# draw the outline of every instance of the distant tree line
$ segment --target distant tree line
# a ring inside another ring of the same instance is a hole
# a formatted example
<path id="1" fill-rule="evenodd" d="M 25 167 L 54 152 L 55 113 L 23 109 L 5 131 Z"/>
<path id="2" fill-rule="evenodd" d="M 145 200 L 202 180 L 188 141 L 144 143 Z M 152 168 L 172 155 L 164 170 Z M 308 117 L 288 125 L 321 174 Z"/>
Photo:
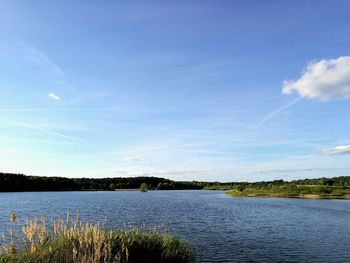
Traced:
<path id="1" fill-rule="evenodd" d="M 235 186 L 240 185 L 246 187 L 267 187 L 280 186 L 287 185 L 291 186 L 298 185 L 319 186 L 340 186 L 349 187 L 350 185 L 350 176 L 341 176 L 337 177 L 329 178 L 321 177 L 323 178 L 308 179 L 304 179 L 288 181 L 280 180 L 269 181 L 265 181 L 250 183 L 234 183 L 233 185 Z"/>
<path id="2" fill-rule="evenodd" d="M 264 181 L 251 183 L 247 182 L 230 182 L 226 183 L 214 182 L 182 181 L 175 181 L 163 178 L 155 177 L 138 177 L 94 178 L 75 178 L 53 177 L 27 176 L 22 174 L 0 173 L 0 192 L 29 191 L 69 191 L 92 190 L 101 190 L 105 191 L 119 189 L 140 189 L 141 184 L 146 184 L 149 190 L 155 189 L 162 190 L 178 190 L 201 189 L 226 190 L 234 188 L 244 189 L 250 187 L 270 187 L 286 185 L 302 185 L 339 186 L 350 187 L 350 176 L 345 176 L 330 178 L 306 179 L 290 181 L 279 180 L 269 181 Z"/>
<path id="3" fill-rule="evenodd" d="M 5 191 L 11 192 L 16 191 L 55 191 L 76 190 L 80 190 L 80 186 L 72 179 L 59 177 L 46 177 L 30 176 L 26 176 L 22 174 L 18 174 L 0 173 L 0 191 L 4 192 Z"/>
<path id="4" fill-rule="evenodd" d="M 119 177 L 115 178 L 75 178 L 53 177 L 27 176 L 22 174 L 0 173 L 0 192 L 32 191 L 69 191 L 92 190 L 101 190 L 105 191 L 119 189 L 139 189 L 142 183 L 147 184 L 148 189 L 171 190 L 192 189 L 201 189 L 204 187 L 200 184 L 185 182 L 173 181 L 168 179 L 156 177 L 137 177 L 123 178 Z"/>
<path id="5" fill-rule="evenodd" d="M 291 186 L 291 187 L 300 185 L 309 186 L 319 186 L 350 187 L 350 176 L 338 176 L 340 177 L 327 178 L 323 177 L 314 179 L 304 179 L 288 181 L 280 180 L 269 181 L 251 182 L 242 182 L 220 183 L 219 182 L 213 183 L 209 183 L 211 182 L 206 183 L 205 189 L 227 190 L 235 188 L 235 189 L 254 188 L 265 188 L 274 187 L 287 186 Z"/>

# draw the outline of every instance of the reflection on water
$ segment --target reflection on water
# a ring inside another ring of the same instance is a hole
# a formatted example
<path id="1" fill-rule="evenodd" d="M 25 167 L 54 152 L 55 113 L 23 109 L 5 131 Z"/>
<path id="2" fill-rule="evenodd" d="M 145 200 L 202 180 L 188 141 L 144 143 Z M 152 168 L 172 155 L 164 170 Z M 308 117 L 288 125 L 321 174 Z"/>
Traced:
<path id="1" fill-rule="evenodd" d="M 78 209 L 81 219 L 92 222 L 101 221 L 107 218 L 107 225 L 114 228 L 123 227 L 126 223 L 136 226 L 146 225 L 146 227 L 165 226 L 170 232 L 190 241 L 196 247 L 198 262 L 235 262 L 248 261 L 253 262 L 270 261 L 299 262 L 350 262 L 350 201 L 338 200 L 314 200 L 254 198 L 232 198 L 219 191 L 151 191 L 144 193 L 132 192 L 55 192 L 33 193 L 0 193 L 0 231 L 4 230 L 8 222 L 8 215 L 12 209 L 22 221 L 26 217 L 33 217 L 45 214 L 47 218 L 65 218 L 67 210 L 73 211 Z"/>

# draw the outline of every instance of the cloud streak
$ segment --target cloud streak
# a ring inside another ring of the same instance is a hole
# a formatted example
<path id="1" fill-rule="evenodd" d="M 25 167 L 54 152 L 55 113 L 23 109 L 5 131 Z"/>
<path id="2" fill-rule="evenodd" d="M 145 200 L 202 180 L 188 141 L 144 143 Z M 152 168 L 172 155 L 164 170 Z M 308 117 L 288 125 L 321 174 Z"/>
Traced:
<path id="1" fill-rule="evenodd" d="M 303 98 L 300 97 L 287 104 L 273 111 L 269 114 L 263 119 L 260 121 L 256 127 L 256 129 L 259 129 L 261 127 L 280 113 L 293 106 Z"/>
<path id="2" fill-rule="evenodd" d="M 83 108 L 5 108 L 1 109 L 0 107 L 0 112 L 56 112 L 83 111 L 116 111 L 121 110 L 121 108 L 109 107 L 100 107 L 96 108 L 94 107 L 88 108 L 90 107 L 87 107 Z"/>
<path id="3" fill-rule="evenodd" d="M 266 174 L 275 173 L 280 174 L 287 173 L 304 172 L 323 171 L 343 170 L 347 170 L 350 169 L 350 167 L 330 167 L 326 168 L 316 167 L 311 167 L 309 168 L 293 168 L 275 169 L 260 169 L 256 170 L 257 173 Z"/>
<path id="4" fill-rule="evenodd" d="M 14 45 L 13 52 L 14 56 L 29 63 L 33 65 L 39 70 L 42 72 L 52 76 L 61 78 L 65 76 L 65 73 L 61 67 L 60 67 L 54 62 L 44 53 L 33 46 L 23 43 L 18 43 Z"/>
<path id="5" fill-rule="evenodd" d="M 38 125 L 12 120 L 11 120 L 4 118 L 1 117 L 0 119 L 1 119 L 11 124 L 14 124 L 21 127 L 33 130 L 35 130 L 43 132 L 47 134 L 62 138 L 68 140 L 80 143 L 87 143 L 87 141 L 74 137 L 64 134 L 60 133 L 50 130 L 44 128 Z"/>

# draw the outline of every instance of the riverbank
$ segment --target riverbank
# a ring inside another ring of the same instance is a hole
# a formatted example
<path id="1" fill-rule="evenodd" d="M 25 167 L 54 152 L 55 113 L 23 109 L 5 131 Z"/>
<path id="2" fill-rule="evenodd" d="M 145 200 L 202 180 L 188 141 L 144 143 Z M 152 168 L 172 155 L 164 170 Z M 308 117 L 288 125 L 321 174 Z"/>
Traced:
<path id="1" fill-rule="evenodd" d="M 271 198 L 291 198 L 314 199 L 350 199 L 350 187 L 329 186 L 293 185 L 283 185 L 279 186 L 273 185 L 274 186 L 248 187 L 236 187 L 230 190 L 226 191 L 226 195 L 227 194 L 234 197 L 248 197 Z"/>
<path id="2" fill-rule="evenodd" d="M 2 245 L 0 252 L 0 262 L 5 263 L 9 262 L 24 263 L 48 262 L 53 263 L 59 262 L 66 263 L 78 263 L 82 262 L 91 263 L 97 262 L 116 263 L 137 263 L 146 262 L 173 263 L 177 262 L 182 263 L 194 262 L 194 253 L 192 247 L 187 243 L 174 236 L 162 233 L 156 230 L 109 230 L 98 224 L 93 224 L 85 223 L 76 218 L 72 220 L 68 214 L 66 220 L 57 220 L 47 225 L 44 217 L 39 220 L 27 220 L 24 226 L 20 225 L 15 215 L 11 214 L 10 218 L 11 222 L 11 227 L 7 232 L 9 233 L 7 237 L 3 236 Z M 18 232 L 21 227 L 22 231 Z"/>

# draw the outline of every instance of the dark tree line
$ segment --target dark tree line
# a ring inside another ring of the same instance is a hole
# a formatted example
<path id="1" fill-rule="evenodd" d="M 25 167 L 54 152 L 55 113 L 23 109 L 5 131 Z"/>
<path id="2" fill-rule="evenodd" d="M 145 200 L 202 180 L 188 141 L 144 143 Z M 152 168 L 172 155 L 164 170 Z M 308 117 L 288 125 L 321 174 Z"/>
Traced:
<path id="1" fill-rule="evenodd" d="M 142 183 L 147 184 L 148 189 L 169 190 L 205 189 L 217 189 L 224 190 L 239 187 L 243 189 L 247 187 L 269 187 L 287 185 L 302 185 L 339 186 L 350 187 L 350 176 L 345 176 L 329 178 L 306 179 L 290 181 L 291 182 L 280 180 L 256 182 L 252 183 L 244 182 L 231 182 L 227 183 L 213 182 L 183 181 L 173 181 L 168 179 L 156 177 L 133 177 L 127 178 L 123 177 L 111 178 L 74 178 L 27 176 L 22 174 L 0 173 L 0 192 L 29 191 L 69 191 L 92 190 L 104 190 L 127 189 L 139 189 Z"/>
<path id="2" fill-rule="evenodd" d="M 0 173 L 0 191 L 56 191 L 75 190 L 79 190 L 80 188 L 78 184 L 72 179 L 59 177 L 46 177 L 30 176 L 26 176 L 22 174 L 16 174 Z"/>
<path id="3" fill-rule="evenodd" d="M 123 178 L 119 177 L 115 178 L 74 178 L 52 177 L 27 176 L 22 174 L 18 174 L 0 173 L 0 192 L 31 191 L 69 191 L 92 190 L 104 190 L 127 189 L 139 189 L 142 183 L 146 183 L 149 189 L 160 189 L 164 190 L 167 189 L 171 190 L 178 189 L 202 189 L 201 185 L 198 185 L 186 182 L 178 182 L 167 179 L 156 177 L 137 177 Z"/>

